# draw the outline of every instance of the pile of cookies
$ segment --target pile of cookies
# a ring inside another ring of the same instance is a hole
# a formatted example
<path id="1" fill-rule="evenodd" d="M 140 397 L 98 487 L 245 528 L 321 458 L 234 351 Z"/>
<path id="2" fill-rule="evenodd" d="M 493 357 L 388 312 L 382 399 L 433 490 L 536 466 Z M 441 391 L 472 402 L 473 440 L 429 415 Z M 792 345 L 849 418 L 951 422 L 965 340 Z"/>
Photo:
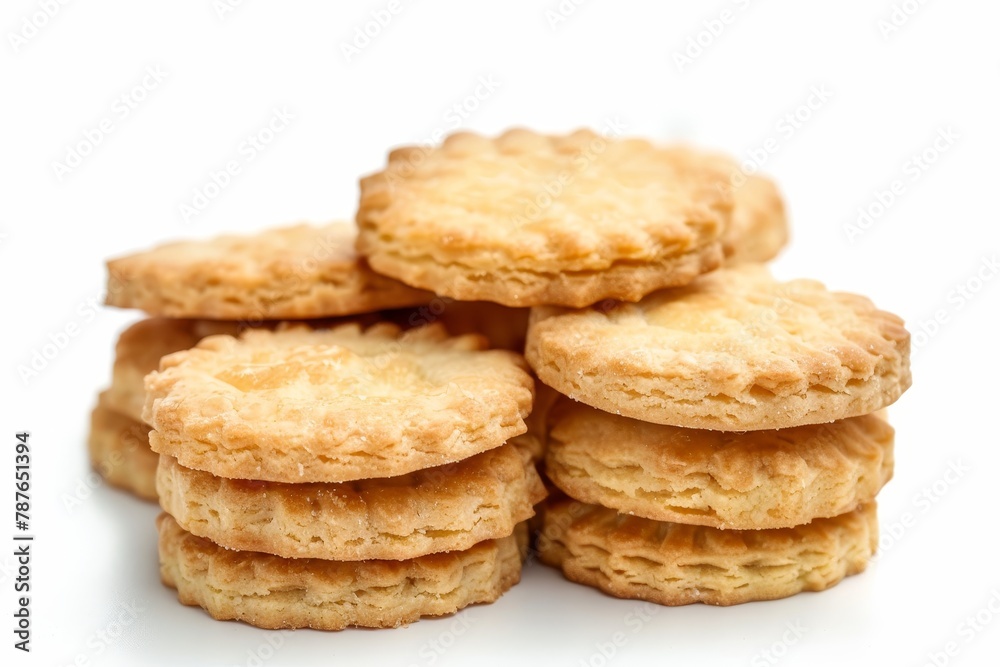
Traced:
<path id="1" fill-rule="evenodd" d="M 158 520 L 163 581 L 176 588 L 182 602 L 201 605 L 217 618 L 241 619 L 262 627 L 389 627 L 495 599 L 518 580 L 528 540 L 525 523 L 546 493 L 531 458 L 541 454 L 524 422 L 533 402 L 533 382 L 519 353 L 486 349 L 488 340 L 477 334 L 450 336 L 440 322 L 403 331 L 388 319 L 404 319 L 401 305 L 429 303 L 432 295 L 372 273 L 354 252 L 353 227 L 342 223 L 320 228 L 299 225 L 258 235 L 173 244 L 109 262 L 111 303 L 156 315 L 129 327 L 119 341 L 110 398 L 146 422 L 134 455 L 154 464 L 106 476 L 159 501 L 165 512 Z M 455 330 L 468 329 L 469 313 L 490 312 L 487 306 L 472 304 L 449 318 Z"/>
<path id="2" fill-rule="evenodd" d="M 526 355 L 541 379 L 567 396 L 552 410 L 546 466 L 548 477 L 569 497 L 549 504 L 539 548 L 542 561 L 562 568 L 567 577 L 616 595 L 675 605 L 697 602 L 725 605 L 824 589 L 865 568 L 878 543 L 875 496 L 893 473 L 893 430 L 879 412 L 909 387 L 908 336 L 899 318 L 877 309 L 862 296 L 832 293 L 814 281 L 777 282 L 758 264 L 716 270 L 681 289 L 651 295 L 638 302 L 584 310 L 541 308 L 533 312 Z"/>
<path id="3" fill-rule="evenodd" d="M 830 292 L 814 281 L 777 282 L 763 266 L 788 240 L 783 203 L 772 181 L 744 176 L 727 157 L 584 132 L 552 137 L 515 129 L 492 139 L 466 133 L 450 136 L 441 146 L 394 149 L 384 170 L 363 179 L 356 226 L 296 227 L 247 236 L 173 244 L 109 262 L 109 303 L 153 315 L 122 334 L 110 397 L 149 443 L 143 470 L 144 496 L 153 495 L 148 472 L 156 452 L 155 491 L 165 512 L 159 518 L 161 575 L 186 604 L 200 605 L 216 618 L 239 619 L 264 627 L 392 626 L 497 598 L 519 579 L 533 508 L 546 494 L 533 462 L 544 461 L 554 496 L 543 504 L 537 554 L 572 579 L 618 595 L 662 602 L 728 604 L 821 589 L 862 568 L 875 545 L 875 495 L 892 474 L 892 431 L 880 412 L 909 386 L 908 335 L 898 320 L 861 297 Z"/>

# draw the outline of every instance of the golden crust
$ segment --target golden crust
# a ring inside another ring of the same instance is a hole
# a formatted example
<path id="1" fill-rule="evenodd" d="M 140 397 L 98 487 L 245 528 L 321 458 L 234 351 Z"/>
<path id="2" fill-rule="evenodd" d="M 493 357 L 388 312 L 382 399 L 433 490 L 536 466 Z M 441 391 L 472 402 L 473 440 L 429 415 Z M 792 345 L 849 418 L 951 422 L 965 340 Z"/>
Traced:
<path id="1" fill-rule="evenodd" d="M 255 321 L 339 316 L 425 303 L 434 296 L 373 272 L 354 252 L 356 231 L 351 223 L 341 222 L 323 226 L 299 225 L 274 229 L 247 236 L 226 235 L 209 240 L 175 242 L 107 262 L 109 278 L 106 304 L 126 308 L 138 308 L 157 316 Z"/>
<path id="2" fill-rule="evenodd" d="M 522 525 L 515 535 L 479 543 L 468 550 L 431 555 L 404 561 L 341 562 L 315 559 L 287 559 L 262 553 L 228 550 L 184 531 L 167 513 L 158 517 L 160 568 L 163 584 L 177 589 L 180 603 L 204 608 L 216 620 L 239 620 L 266 629 L 305 628 L 336 631 L 351 626 L 379 628 L 399 627 L 424 617 L 446 615 L 472 604 L 493 602 L 520 579 L 522 557 L 519 542 L 527 539 Z"/>
<path id="3" fill-rule="evenodd" d="M 516 525 L 534 515 L 533 505 L 545 498 L 545 489 L 532 464 L 527 467 L 513 445 L 505 445 L 453 464 L 415 472 L 399 477 L 340 483 L 293 484 L 224 479 L 180 466 L 173 457 L 162 456 L 156 478 L 161 506 L 187 531 L 230 549 L 262 552 L 289 558 L 315 558 L 344 561 L 377 559 L 402 560 L 437 552 L 466 550 L 479 542 L 511 535 Z"/>
<path id="4" fill-rule="evenodd" d="M 876 505 L 872 503 L 846 514 L 793 528 L 752 531 L 727 530 L 656 521 L 625 515 L 603 507 L 565 500 L 548 504 L 544 516 L 544 530 L 537 540 L 541 562 L 561 568 L 567 579 L 597 588 L 616 597 L 638 599 L 673 606 L 699 602 L 721 606 L 786 597 L 805 591 L 820 591 L 831 587 L 847 576 L 863 572 L 878 543 Z"/>
<path id="5" fill-rule="evenodd" d="M 484 350 L 485 340 L 478 336 L 448 337 L 442 326 L 432 325 L 401 333 L 394 325 L 378 324 L 365 331 L 353 323 L 320 332 L 293 326 L 277 331 L 248 330 L 239 337 L 213 336 L 202 340 L 195 348 L 163 357 L 160 371 L 146 376 L 144 419 L 156 429 L 149 435 L 154 451 L 175 457 L 182 465 L 222 477 L 287 482 L 337 482 L 398 475 L 454 462 L 496 447 L 527 430 L 523 420 L 532 410 L 533 382 L 520 355 L 508 351 Z"/>
<path id="6" fill-rule="evenodd" d="M 88 441 L 88 449 L 92 465 L 110 485 L 126 490 L 143 499 L 155 501 L 157 497 L 155 482 L 156 469 L 159 456 L 150 450 L 148 437 L 149 426 L 113 411 L 108 405 L 107 392 L 102 392 L 91 416 L 91 425 Z"/>
<path id="7" fill-rule="evenodd" d="M 684 427 L 734 431 L 787 428 L 865 415 L 890 405 L 910 386 L 910 337 L 899 317 L 877 309 L 865 296 L 827 291 L 819 282 L 804 280 L 779 283 L 761 265 L 745 264 L 704 275 L 688 287 L 657 292 L 637 304 L 609 304 L 577 311 L 549 307 L 533 309 L 525 354 L 540 380 L 570 397 L 606 411 L 645 421 Z"/>
<path id="8" fill-rule="evenodd" d="M 685 284 L 722 262 L 721 238 L 731 219 L 733 203 L 726 172 L 713 157 L 688 150 L 661 149 L 642 140 L 606 138 L 586 130 L 563 136 L 546 136 L 525 130 L 511 130 L 492 140 L 466 132 L 452 135 L 438 148 L 406 147 L 391 152 L 386 169 L 361 180 L 358 248 L 376 270 L 410 284 L 461 300 L 487 300 L 518 307 L 548 304 L 582 306 L 609 298 L 633 301 L 656 289 Z"/>
<path id="9" fill-rule="evenodd" d="M 137 421 L 142 421 L 142 410 L 145 398 L 143 382 L 147 374 L 158 369 L 160 359 L 168 354 L 191 348 L 208 335 L 237 334 L 241 328 L 237 322 L 163 318 L 146 318 L 135 323 L 122 332 L 116 345 L 112 384 L 106 393 L 107 403 L 112 409 Z"/>
<path id="10" fill-rule="evenodd" d="M 893 473 L 893 428 L 876 414 L 790 429 L 738 433 L 681 428 L 636 421 L 563 399 L 551 413 L 546 474 L 560 489 L 573 498 L 649 519 L 730 529 L 767 529 L 793 527 L 818 519 L 842 515 L 873 499 Z"/>

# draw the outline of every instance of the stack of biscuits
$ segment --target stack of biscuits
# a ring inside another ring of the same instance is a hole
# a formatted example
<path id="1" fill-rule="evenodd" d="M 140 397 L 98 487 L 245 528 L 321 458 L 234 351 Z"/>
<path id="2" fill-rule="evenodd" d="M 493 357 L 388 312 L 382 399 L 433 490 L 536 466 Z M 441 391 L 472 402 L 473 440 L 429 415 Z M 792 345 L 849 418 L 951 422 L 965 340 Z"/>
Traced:
<path id="1" fill-rule="evenodd" d="M 439 324 L 403 332 L 389 323 L 363 329 L 356 323 L 320 330 L 292 326 L 205 339 L 193 349 L 169 355 L 147 379 L 144 418 L 151 425 L 150 444 L 161 454 L 156 485 L 165 514 L 159 518 L 161 571 L 165 582 L 177 589 L 181 602 L 201 605 L 217 618 L 245 620 L 262 628 L 301 627 L 334 630 L 348 626 L 393 627 L 427 615 L 449 614 L 471 603 L 493 601 L 519 579 L 528 530 L 519 524 L 533 515 L 533 505 L 544 497 L 542 482 L 508 439 L 521 433 L 532 402 L 532 382 L 518 354 L 484 348 L 478 336 L 450 337 Z"/>
<path id="2" fill-rule="evenodd" d="M 725 605 L 823 589 L 864 568 L 877 543 L 875 496 L 892 475 L 893 431 L 880 412 L 909 387 L 909 336 L 898 317 L 876 309 L 866 297 L 830 292 L 814 281 L 778 282 L 761 263 L 775 256 L 788 237 L 783 206 L 775 185 L 761 176 L 747 175 L 727 158 L 680 148 L 661 149 L 641 140 L 611 140 L 585 131 L 561 138 L 514 130 L 493 140 L 471 135 L 452 136 L 439 149 L 409 148 L 392 152 L 386 170 L 362 181 L 358 247 L 376 270 L 414 286 L 459 299 L 483 299 L 531 309 L 525 354 L 537 377 L 558 396 L 547 416 L 546 474 L 564 495 L 548 500 L 537 548 L 541 561 L 561 568 L 568 578 L 617 595 L 672 605 L 700 602 Z"/>
<path id="3" fill-rule="evenodd" d="M 492 601 L 519 580 L 528 537 L 525 523 L 546 493 L 531 459 L 539 454 L 525 423 L 533 400 L 533 383 L 521 354 L 487 348 L 487 339 L 478 333 L 451 337 L 440 323 L 403 330 L 388 320 L 404 318 L 403 304 L 426 304 L 410 315 L 436 310 L 430 294 L 372 273 L 354 253 L 352 227 L 339 224 L 325 227 L 298 226 L 255 235 L 173 244 L 109 262 L 115 306 L 139 308 L 156 315 L 128 328 L 119 342 L 111 395 L 143 420 L 144 454 L 157 462 L 130 481 L 149 487 L 165 511 L 158 520 L 162 577 L 184 603 L 201 605 L 218 619 L 241 619 L 261 627 L 393 627 L 427 615 L 449 614 L 471 603 Z M 455 330 L 474 328 L 463 321 L 470 312 L 493 311 L 488 305 L 468 304 L 468 312 L 450 315 Z M 396 307 L 396 312 L 355 314 Z"/>
<path id="4" fill-rule="evenodd" d="M 815 281 L 776 282 L 762 266 L 749 265 L 716 271 L 679 290 L 651 295 L 637 303 L 585 310 L 542 308 L 533 313 L 526 353 L 540 378 L 566 396 L 551 412 L 546 472 L 567 497 L 549 504 L 539 545 L 541 560 L 561 568 L 568 578 L 616 595 L 675 605 L 697 602 L 726 605 L 826 589 L 846 576 L 864 570 L 878 542 L 875 497 L 893 472 L 893 430 L 880 412 L 909 386 L 908 336 L 899 319 L 855 295 L 832 293 Z"/>
<path id="5" fill-rule="evenodd" d="M 563 137 L 515 129 L 492 139 L 462 132 L 438 146 L 394 149 L 384 170 L 362 179 L 356 226 L 300 227 L 249 236 L 173 244 L 110 262 L 109 303 L 153 314 L 121 336 L 111 392 L 157 456 L 154 491 L 147 472 L 145 495 L 159 494 L 161 575 L 185 603 L 203 606 L 212 616 L 267 627 L 386 627 L 496 599 L 519 578 L 533 506 L 547 494 L 532 462 L 542 462 L 555 497 L 545 502 L 536 546 L 542 561 L 561 568 L 567 577 L 616 595 L 672 604 L 700 601 L 727 604 L 822 589 L 863 567 L 875 544 L 874 496 L 892 474 L 892 431 L 880 412 L 909 386 L 908 336 L 900 321 L 859 296 L 832 293 L 812 281 L 777 282 L 761 264 L 775 256 L 788 240 L 783 202 L 770 179 L 744 175 L 727 157 L 580 131 Z M 127 350 L 138 339 L 153 340 L 140 355 Z"/>

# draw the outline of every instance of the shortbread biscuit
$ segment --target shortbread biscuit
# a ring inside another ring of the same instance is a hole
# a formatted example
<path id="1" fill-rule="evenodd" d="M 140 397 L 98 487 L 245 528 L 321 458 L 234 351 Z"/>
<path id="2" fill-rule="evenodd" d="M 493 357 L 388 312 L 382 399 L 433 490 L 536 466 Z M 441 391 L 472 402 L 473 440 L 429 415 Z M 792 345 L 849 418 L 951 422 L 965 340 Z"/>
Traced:
<path id="1" fill-rule="evenodd" d="M 156 478 L 161 506 L 187 531 L 230 549 L 262 552 L 290 558 L 315 558 L 345 561 L 376 559 L 403 560 L 437 552 L 466 550 L 479 542 L 511 535 L 516 525 L 534 515 L 532 506 L 543 499 L 546 491 L 533 466 L 526 466 L 514 445 L 505 445 L 453 464 L 414 472 L 400 477 L 340 483 L 293 484 L 225 479 L 180 466 L 173 457 L 162 456 Z"/>
<path id="2" fill-rule="evenodd" d="M 673 606 L 699 602 L 721 606 L 786 597 L 800 592 L 825 590 L 850 575 L 863 572 L 878 543 L 876 507 L 874 502 L 837 517 L 817 520 L 807 525 L 782 529 L 738 531 L 664 522 L 620 514 L 610 509 L 567 500 L 547 504 L 543 531 L 537 542 L 541 561 L 562 569 L 566 578 L 601 590 L 616 597 L 638 599 Z"/>
<path id="3" fill-rule="evenodd" d="M 155 479 L 159 456 L 150 449 L 148 436 L 149 427 L 111 409 L 108 404 L 107 392 L 102 392 L 97 405 L 92 412 L 88 446 L 91 463 L 108 484 L 130 492 L 141 498 L 155 501 L 157 497 Z"/>
<path id="4" fill-rule="evenodd" d="M 158 369 L 160 359 L 168 354 L 193 347 L 198 341 L 210 335 L 230 334 L 235 335 L 242 328 L 237 322 L 164 318 L 146 318 L 135 323 L 122 332 L 116 344 L 112 383 L 105 396 L 107 403 L 113 410 L 141 422 L 145 394 L 143 384 L 145 375 Z"/>
<path id="5" fill-rule="evenodd" d="M 540 380 L 566 395 L 600 409 L 645 421 L 694 428 L 737 431 L 784 428 L 826 422 L 871 413 L 892 404 L 910 385 L 910 337 L 898 316 L 879 310 L 865 296 L 827 291 L 821 283 L 805 280 L 778 283 L 761 265 L 748 264 L 712 272 L 685 288 L 660 291 L 635 304 L 606 303 L 586 309 L 537 308 L 532 313 L 525 353 Z"/>
<path id="6" fill-rule="evenodd" d="M 659 148 L 639 139 L 607 138 L 586 130 L 563 136 L 546 136 L 525 130 L 511 130 L 492 140 L 469 133 L 452 134 L 439 148 L 407 147 L 391 151 L 386 169 L 361 180 L 358 248 L 375 270 L 417 287 L 460 300 L 486 300 L 517 307 L 551 304 L 579 307 L 609 298 L 633 301 L 656 289 L 685 284 L 722 262 L 722 237 L 731 220 L 733 201 L 726 171 L 713 156 L 692 151 Z"/>
<path id="7" fill-rule="evenodd" d="M 351 223 L 335 223 L 323 226 L 300 225 L 274 229 L 247 236 L 226 235 L 209 240 L 176 242 L 108 261 L 109 280 L 106 303 L 113 306 L 140 309 L 157 316 L 251 321 L 312 318 L 347 315 L 428 302 L 432 295 L 374 273 L 354 251 L 356 231 Z"/>
<path id="8" fill-rule="evenodd" d="M 650 519 L 731 529 L 766 529 L 792 527 L 817 519 L 842 515 L 872 500 L 893 474 L 893 428 L 879 416 L 867 415 L 821 425 L 739 433 L 681 428 L 636 421 L 563 399 L 550 414 L 549 446 L 546 461 L 546 474 L 560 489 L 573 498 Z"/>
<path id="9" fill-rule="evenodd" d="M 765 262 L 775 257 L 788 241 L 788 223 L 783 200 L 775 182 L 762 176 L 750 175 L 740 186 L 733 186 L 734 204 L 731 223 L 723 236 L 723 249 L 728 265 L 742 263 Z"/>
<path id="10" fill-rule="evenodd" d="M 285 482 L 336 482 L 401 475 L 421 469 L 451 463 L 493 448 L 526 431 L 523 419 L 532 410 L 533 382 L 520 355 L 500 350 L 484 351 L 486 340 L 478 336 L 449 337 L 441 325 L 426 326 L 401 333 L 395 325 L 378 324 L 365 331 L 353 324 L 320 331 L 292 326 L 276 332 L 249 329 L 239 337 L 215 336 L 204 339 L 195 348 L 163 357 L 160 371 L 146 377 L 144 420 L 155 428 L 149 437 L 154 451 L 176 457 L 181 465 L 223 477 Z"/>
<path id="11" fill-rule="evenodd" d="M 467 550 L 430 555 L 406 561 L 383 561 L 343 562 L 313 559 L 288 559 L 261 553 L 229 550 L 186 532 L 167 513 L 158 517 L 160 568 L 163 584 L 177 589 L 180 603 L 204 608 L 216 620 L 240 620 L 256 627 L 271 629 L 308 627 L 323 630 L 338 630 L 351 626 L 380 628 L 397 627 L 424 617 L 446 615 L 474 603 L 493 602 L 519 581 L 526 534 L 522 524 L 515 535 L 480 543 Z"/>

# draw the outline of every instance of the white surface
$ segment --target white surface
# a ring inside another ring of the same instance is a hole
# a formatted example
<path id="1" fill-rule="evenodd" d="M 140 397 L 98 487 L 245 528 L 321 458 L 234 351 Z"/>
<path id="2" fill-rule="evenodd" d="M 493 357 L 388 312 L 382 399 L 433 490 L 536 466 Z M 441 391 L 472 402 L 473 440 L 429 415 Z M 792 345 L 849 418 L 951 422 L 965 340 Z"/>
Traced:
<path id="1" fill-rule="evenodd" d="M 785 1 L 700 3 L 586 1 L 553 30 L 544 13 L 559 2 L 404 2 L 387 27 L 349 64 L 339 47 L 370 14 L 389 3 L 244 3 L 220 20 L 209 1 L 177 3 L 83 2 L 67 4 L 15 53 L 9 39 L 41 5 L 22 0 L 4 3 L 0 23 L 6 36 L 0 48 L 0 233 L 4 321 L 1 443 L 12 443 L 16 429 L 33 432 L 33 653 L 12 650 L 10 548 L 0 548 L 4 665 L 248 664 L 271 635 L 241 624 L 212 622 L 201 610 L 182 607 L 157 580 L 152 507 L 100 486 L 73 509 L 64 505 L 67 494 L 86 493 L 85 429 L 96 391 L 108 383 L 114 336 L 137 315 L 86 306 L 101 296 L 104 258 L 171 238 L 354 215 L 357 176 L 380 167 L 389 146 L 425 139 L 454 126 L 452 106 L 474 92 L 481 76 L 500 84 L 461 125 L 492 134 L 517 123 L 555 132 L 623 118 L 632 134 L 689 141 L 743 155 L 775 139 L 764 169 L 778 178 L 787 194 L 796 238 L 775 267 L 781 277 L 810 276 L 842 289 L 859 291 L 906 318 L 913 332 L 939 310 L 948 319 L 930 339 L 915 338 L 914 387 L 891 411 L 897 431 L 897 476 L 880 497 L 884 530 L 910 513 L 913 518 L 868 572 L 825 593 L 732 608 L 662 608 L 645 623 L 641 603 L 613 600 L 537 565 L 498 603 L 398 631 L 286 632 L 266 664 L 605 664 L 599 650 L 621 632 L 625 642 L 607 664 L 772 664 L 760 653 L 776 645 L 782 665 L 920 664 L 955 641 L 954 665 L 992 665 L 1000 651 L 1000 617 L 986 610 L 982 631 L 960 625 L 990 602 L 1000 611 L 996 526 L 998 315 L 999 278 L 965 302 L 953 293 L 1000 251 L 997 205 L 999 5 L 987 2 L 926 2 L 898 31 L 883 39 L 877 23 L 893 12 L 891 1 L 824 4 Z M 242 170 L 203 213 L 185 225 L 177 207 L 231 158 Z M 114 129 L 80 167 L 59 182 L 51 165 L 105 117 Z M 863 236 L 850 243 L 842 227 L 897 178 L 905 191 Z M 692 64 L 678 72 L 673 55 L 726 8 L 733 19 Z M 38 376 L 22 382 L 16 368 L 71 323 L 80 330 Z M 248 133 L 262 129 L 278 106 L 293 112 L 295 119 L 250 162 L 240 147 Z M 915 182 L 905 163 L 950 126 L 958 140 Z M 142 81 L 145 68 L 157 66 L 168 74 L 126 118 L 116 98 Z M 807 101 L 816 86 L 833 94 L 793 133 L 781 119 Z M 95 633 L 107 630 L 132 602 L 143 609 L 108 644 Z M 5 499 L 12 497 L 13 444 L 0 459 Z M 794 643 L 781 645 L 787 622 L 808 628 Z M 970 466 L 960 479 L 944 482 L 952 460 Z M 918 495 L 936 482 L 941 495 L 932 504 Z M 3 523 L 0 538 L 6 545 L 14 528 Z"/>

